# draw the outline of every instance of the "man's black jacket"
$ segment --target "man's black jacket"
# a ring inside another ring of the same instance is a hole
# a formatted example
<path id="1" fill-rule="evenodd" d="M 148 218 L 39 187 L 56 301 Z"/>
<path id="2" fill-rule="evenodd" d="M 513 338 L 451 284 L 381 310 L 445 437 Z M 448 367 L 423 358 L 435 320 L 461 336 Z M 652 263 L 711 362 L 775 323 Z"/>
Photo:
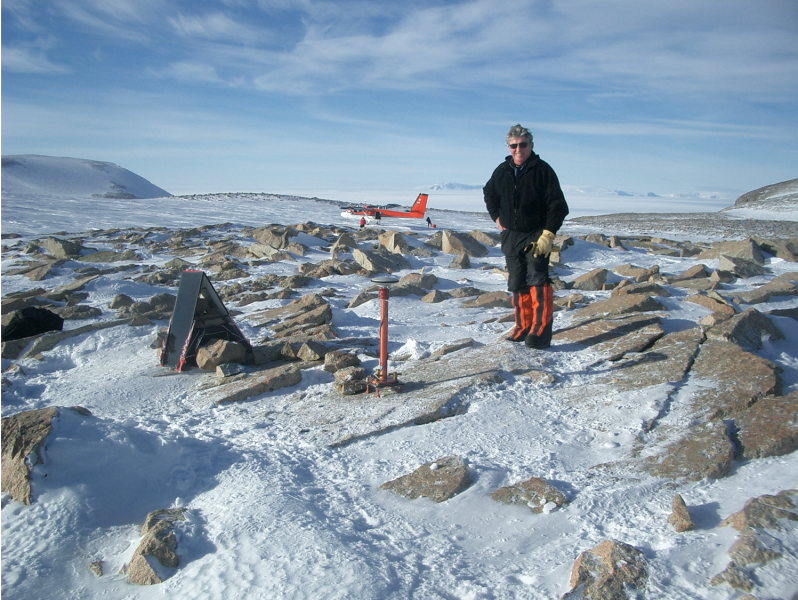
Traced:
<path id="1" fill-rule="evenodd" d="M 537 155 L 533 153 L 528 160 L 517 179 L 514 174 L 511 155 L 496 168 L 483 190 L 485 203 L 492 220 L 500 217 L 500 224 L 508 230 L 530 233 L 544 229 L 557 233 L 569 211 L 557 177 L 553 169 Z"/>

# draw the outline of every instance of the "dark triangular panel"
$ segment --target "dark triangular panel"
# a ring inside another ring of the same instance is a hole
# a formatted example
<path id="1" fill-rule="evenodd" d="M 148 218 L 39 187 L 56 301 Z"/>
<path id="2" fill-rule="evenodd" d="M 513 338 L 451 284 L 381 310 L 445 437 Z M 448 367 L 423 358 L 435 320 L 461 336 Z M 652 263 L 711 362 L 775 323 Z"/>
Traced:
<path id="1" fill-rule="evenodd" d="M 209 339 L 222 339 L 241 342 L 251 352 L 251 346 L 241 332 L 204 272 L 193 270 L 186 270 L 181 273 L 180 284 L 174 310 L 161 352 L 161 365 L 173 366 L 180 370 L 186 362 L 193 360 L 199 347 Z"/>

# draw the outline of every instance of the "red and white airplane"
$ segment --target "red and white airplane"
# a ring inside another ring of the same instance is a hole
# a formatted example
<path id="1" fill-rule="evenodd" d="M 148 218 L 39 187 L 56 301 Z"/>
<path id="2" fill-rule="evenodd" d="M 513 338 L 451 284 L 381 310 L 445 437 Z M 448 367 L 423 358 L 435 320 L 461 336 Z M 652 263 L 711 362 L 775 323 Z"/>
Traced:
<path id="1" fill-rule="evenodd" d="M 416 199 L 412 207 L 408 210 L 393 210 L 389 208 L 367 205 L 346 207 L 341 215 L 345 217 L 358 219 L 362 217 L 369 219 L 379 219 L 384 217 L 391 218 L 424 218 L 428 198 L 428 194 L 420 193 Z"/>

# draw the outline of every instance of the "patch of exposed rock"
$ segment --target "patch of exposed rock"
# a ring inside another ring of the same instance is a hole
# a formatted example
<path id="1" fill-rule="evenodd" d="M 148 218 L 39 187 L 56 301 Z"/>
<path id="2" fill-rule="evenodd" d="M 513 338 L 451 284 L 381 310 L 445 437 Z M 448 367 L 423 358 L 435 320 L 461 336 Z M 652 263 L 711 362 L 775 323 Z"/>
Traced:
<path id="1" fill-rule="evenodd" d="M 391 491 L 412 500 L 423 497 L 438 503 L 443 502 L 462 492 L 470 486 L 472 481 L 464 460 L 458 456 L 449 456 L 424 464 L 413 472 L 381 485 L 380 489 Z"/>
<path id="2" fill-rule="evenodd" d="M 756 584 L 756 571 L 758 567 L 780 557 L 782 544 L 780 538 L 796 528 L 788 523 L 798 521 L 798 512 L 794 501 L 798 495 L 798 488 L 780 492 L 776 496 L 766 495 L 750 499 L 745 504 L 743 509 L 724 520 L 721 526 L 731 526 L 740 532 L 740 536 L 732 546 L 729 552 L 730 561 L 725 569 L 711 580 L 711 585 L 720 585 L 725 583 L 734 588 L 750 592 Z"/>
<path id="3" fill-rule="evenodd" d="M 559 508 L 568 501 L 562 493 L 553 487 L 543 479 L 534 477 L 499 489 L 490 494 L 491 498 L 499 502 L 506 504 L 528 506 L 532 512 L 538 514 L 550 512 L 555 509 Z"/>
<path id="4" fill-rule="evenodd" d="M 59 410 L 72 410 L 84 416 L 90 416 L 89 410 L 78 407 L 68 409 L 50 407 L 20 413 L 2 419 L 2 491 L 10 494 L 12 498 L 24 504 L 30 504 L 32 499 L 29 465 L 34 465 L 42 462 L 39 451 L 52 429 L 52 420 L 58 416 Z"/>
<path id="5" fill-rule="evenodd" d="M 589 599 L 594 600 L 624 600 L 628 597 L 626 591 L 627 587 L 635 590 L 642 591 L 648 579 L 647 565 L 643 552 L 632 546 L 616 540 L 605 540 L 593 548 L 580 554 L 572 569 L 570 582 L 571 590 L 560 598 L 563 600 Z"/>
<path id="6" fill-rule="evenodd" d="M 675 494 L 672 499 L 672 512 L 667 521 L 675 528 L 676 532 L 681 533 L 692 530 L 695 527 L 684 500 L 680 494 Z"/>

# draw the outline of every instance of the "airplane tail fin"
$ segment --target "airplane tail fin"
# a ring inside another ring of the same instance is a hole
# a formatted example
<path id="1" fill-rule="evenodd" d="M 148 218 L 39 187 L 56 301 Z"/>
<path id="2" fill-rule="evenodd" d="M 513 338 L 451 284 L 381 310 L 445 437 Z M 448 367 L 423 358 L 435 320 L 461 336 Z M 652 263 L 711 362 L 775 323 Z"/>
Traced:
<path id="1" fill-rule="evenodd" d="M 425 212 L 428 198 L 428 194 L 420 193 L 411 208 L 410 212 L 415 213 L 419 213 L 423 216 Z"/>

